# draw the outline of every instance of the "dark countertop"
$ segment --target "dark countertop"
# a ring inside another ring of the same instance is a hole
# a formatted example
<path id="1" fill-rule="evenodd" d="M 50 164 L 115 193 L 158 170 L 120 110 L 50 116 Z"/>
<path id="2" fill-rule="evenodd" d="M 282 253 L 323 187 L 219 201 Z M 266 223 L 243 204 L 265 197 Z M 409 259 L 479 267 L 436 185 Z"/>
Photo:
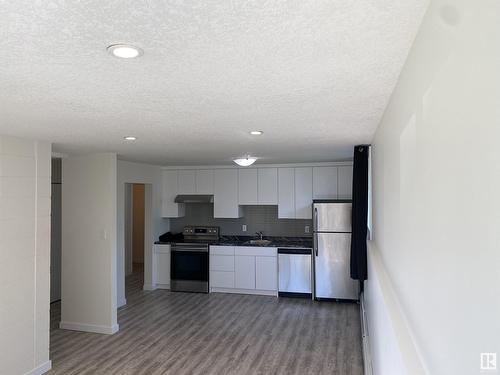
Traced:
<path id="1" fill-rule="evenodd" d="M 215 241 L 207 241 L 210 245 L 227 246 L 243 246 L 266 247 L 283 247 L 306 248 L 313 248 L 313 242 L 312 237 L 268 237 L 264 236 L 263 239 L 269 240 L 272 242 L 265 245 L 255 244 L 251 244 L 247 241 L 258 239 L 254 236 L 221 236 L 219 240 Z M 189 243 L 194 241 L 186 240 L 179 240 L 175 241 L 158 241 L 154 244 L 167 244 L 183 242 Z"/>

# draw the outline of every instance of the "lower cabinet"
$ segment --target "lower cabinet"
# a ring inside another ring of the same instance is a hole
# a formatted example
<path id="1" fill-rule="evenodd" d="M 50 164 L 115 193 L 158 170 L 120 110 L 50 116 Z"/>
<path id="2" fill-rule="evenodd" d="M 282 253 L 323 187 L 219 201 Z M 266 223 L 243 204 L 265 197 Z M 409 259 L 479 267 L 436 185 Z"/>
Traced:
<path id="1" fill-rule="evenodd" d="M 277 279 L 277 257 L 269 257 L 257 256 L 255 259 L 255 273 L 256 289 L 265 290 L 278 290 Z"/>
<path id="2" fill-rule="evenodd" d="M 249 247 L 217 246 L 210 246 L 210 292 L 217 292 L 251 294 L 277 295 L 278 274 L 277 261 L 277 248 Z"/>
<path id="3" fill-rule="evenodd" d="M 161 245 L 155 244 L 153 247 L 153 255 L 155 258 L 153 274 L 155 285 L 156 283 L 156 288 L 163 289 L 170 289 L 170 263 L 171 251 L 170 245 Z"/>
<path id="4" fill-rule="evenodd" d="M 221 271 L 210 271 L 210 286 L 216 288 L 214 287 L 223 288 L 234 288 L 235 286 L 235 273 L 233 272 Z"/>
<path id="5" fill-rule="evenodd" d="M 235 288 L 242 289 L 256 289 L 256 283 L 255 260 L 255 256 L 241 256 L 235 254 Z"/>

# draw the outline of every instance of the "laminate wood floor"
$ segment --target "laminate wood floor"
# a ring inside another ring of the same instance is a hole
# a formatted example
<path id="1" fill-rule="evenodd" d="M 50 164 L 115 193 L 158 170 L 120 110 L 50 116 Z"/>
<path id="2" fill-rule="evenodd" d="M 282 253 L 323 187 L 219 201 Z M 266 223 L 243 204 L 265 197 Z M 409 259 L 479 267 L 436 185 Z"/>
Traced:
<path id="1" fill-rule="evenodd" d="M 51 305 L 51 346 L 50 351 L 53 368 L 48 374 L 93 374 L 322 374 L 354 375 L 363 373 L 362 363 L 359 306 L 355 304 L 324 302 L 315 302 L 308 300 L 232 294 L 205 294 L 175 293 L 163 290 L 148 292 L 142 291 L 142 273 L 135 273 L 127 279 L 127 305 L 118 310 L 119 332 L 113 335 L 103 335 L 58 329 L 60 317 L 60 303 Z"/>

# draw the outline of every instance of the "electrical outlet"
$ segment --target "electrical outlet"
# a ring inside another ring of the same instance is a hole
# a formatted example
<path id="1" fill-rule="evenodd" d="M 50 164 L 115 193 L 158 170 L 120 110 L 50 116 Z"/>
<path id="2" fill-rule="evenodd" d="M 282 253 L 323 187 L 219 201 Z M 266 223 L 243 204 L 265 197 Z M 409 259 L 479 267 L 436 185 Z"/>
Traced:
<path id="1" fill-rule="evenodd" d="M 244 224 L 242 226 L 242 231 L 245 232 L 247 231 L 247 226 L 248 225 Z"/>
<path id="2" fill-rule="evenodd" d="M 306 233 L 310 233 L 310 226 L 308 225 L 306 225 L 304 231 Z"/>

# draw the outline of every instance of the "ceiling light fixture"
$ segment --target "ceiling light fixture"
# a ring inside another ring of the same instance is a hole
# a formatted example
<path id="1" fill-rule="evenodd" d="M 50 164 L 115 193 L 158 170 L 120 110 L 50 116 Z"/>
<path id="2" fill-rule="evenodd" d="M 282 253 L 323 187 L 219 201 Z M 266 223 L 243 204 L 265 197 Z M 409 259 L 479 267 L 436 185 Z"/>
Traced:
<path id="1" fill-rule="evenodd" d="M 133 141 L 137 140 L 137 138 L 133 136 L 126 136 L 125 135 L 124 140 L 129 141 Z"/>
<path id="2" fill-rule="evenodd" d="M 245 167 L 252 165 L 257 159 L 258 158 L 246 156 L 248 157 L 244 158 L 240 158 L 234 159 L 233 160 L 236 164 L 240 166 Z"/>
<path id="3" fill-rule="evenodd" d="M 254 130 L 249 132 L 251 133 L 249 134 L 254 135 L 262 135 L 264 132 L 261 130 Z"/>
<path id="4" fill-rule="evenodd" d="M 107 47 L 107 51 L 114 56 L 120 58 L 124 58 L 126 59 L 138 57 L 142 55 L 143 54 L 143 50 L 138 47 L 132 45 L 122 44 L 114 44 Z"/>

